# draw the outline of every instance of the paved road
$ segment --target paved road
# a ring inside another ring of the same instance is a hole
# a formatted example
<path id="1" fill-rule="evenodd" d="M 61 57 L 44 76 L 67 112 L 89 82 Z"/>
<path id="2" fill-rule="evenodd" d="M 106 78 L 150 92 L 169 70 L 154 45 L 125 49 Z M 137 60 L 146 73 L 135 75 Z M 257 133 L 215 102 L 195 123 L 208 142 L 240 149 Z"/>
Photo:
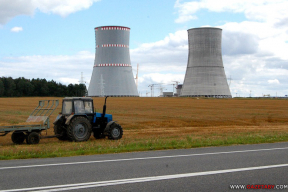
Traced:
<path id="1" fill-rule="evenodd" d="M 288 191 L 288 142 L 283 143 L 250 145 L 202 148 L 179 150 L 173 150 L 116 154 L 85 156 L 64 158 L 0 161 L 0 191 L 64 191 L 68 190 L 81 191 L 193 191 L 230 191 L 230 185 L 236 184 L 240 184 L 247 188 L 252 187 L 263 187 L 286 188 Z"/>

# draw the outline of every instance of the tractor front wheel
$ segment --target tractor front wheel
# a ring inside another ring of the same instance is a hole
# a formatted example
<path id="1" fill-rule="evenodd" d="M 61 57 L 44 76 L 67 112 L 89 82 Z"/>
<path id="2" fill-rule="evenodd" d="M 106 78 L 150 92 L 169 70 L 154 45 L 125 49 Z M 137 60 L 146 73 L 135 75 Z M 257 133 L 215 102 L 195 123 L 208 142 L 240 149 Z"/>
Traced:
<path id="1" fill-rule="evenodd" d="M 67 135 L 69 140 L 77 142 L 86 141 L 90 138 L 92 130 L 91 125 L 91 124 L 87 118 L 82 116 L 78 116 L 80 117 L 74 117 L 76 118 L 72 119 L 68 127 L 67 128 Z"/>
<path id="2" fill-rule="evenodd" d="M 11 138 L 13 142 L 13 143 L 18 144 L 23 144 L 24 141 L 26 137 L 24 133 L 22 132 L 18 132 L 14 131 L 12 134 Z"/>
<path id="3" fill-rule="evenodd" d="M 116 140 L 121 139 L 123 134 L 123 130 L 121 126 L 119 124 L 115 123 L 113 123 L 108 130 L 108 139 L 112 140 Z"/>
<path id="4" fill-rule="evenodd" d="M 29 133 L 26 139 L 26 143 L 29 144 L 38 144 L 40 140 L 40 135 L 36 132 L 32 132 L 30 133 Z"/>

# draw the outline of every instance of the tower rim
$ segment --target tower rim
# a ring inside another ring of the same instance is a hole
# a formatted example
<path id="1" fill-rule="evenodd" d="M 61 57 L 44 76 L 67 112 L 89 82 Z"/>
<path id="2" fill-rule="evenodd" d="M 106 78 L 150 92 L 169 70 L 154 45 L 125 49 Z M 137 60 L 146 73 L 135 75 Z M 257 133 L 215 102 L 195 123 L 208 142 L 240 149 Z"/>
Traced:
<path id="1" fill-rule="evenodd" d="M 223 30 L 221 28 L 213 27 L 198 27 L 196 28 L 192 28 L 187 30 L 187 31 L 192 30 L 206 29 L 212 29 L 219 30 Z"/>
<path id="2" fill-rule="evenodd" d="M 112 25 L 108 25 L 106 26 L 100 26 L 93 28 L 95 29 L 103 27 L 119 27 L 126 28 L 130 30 L 131 28 L 124 26 Z"/>

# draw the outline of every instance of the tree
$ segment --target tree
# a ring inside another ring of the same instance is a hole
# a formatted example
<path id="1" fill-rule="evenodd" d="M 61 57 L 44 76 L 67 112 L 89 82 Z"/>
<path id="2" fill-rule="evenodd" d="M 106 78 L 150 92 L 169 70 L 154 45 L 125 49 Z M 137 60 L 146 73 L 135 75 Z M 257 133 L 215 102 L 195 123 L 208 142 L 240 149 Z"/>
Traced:
<path id="1" fill-rule="evenodd" d="M 12 97 L 39 96 L 55 96 L 59 97 L 68 96 L 85 96 L 85 95 L 87 91 L 86 86 L 83 84 L 70 84 L 67 86 L 60 83 L 55 82 L 54 80 L 48 81 L 45 79 L 38 79 L 40 78 L 30 80 L 23 77 L 20 77 L 16 79 L 14 79 L 11 77 L 0 77 L 0 96 Z"/>
<path id="2" fill-rule="evenodd" d="M 16 88 L 15 95 L 20 97 L 22 96 L 26 96 L 24 92 L 25 92 L 25 90 L 26 78 L 25 80 L 22 76 L 22 78 L 15 79 L 14 82 L 16 84 Z"/>
<path id="3" fill-rule="evenodd" d="M 58 83 L 57 94 L 56 96 L 68 96 L 67 91 L 67 86 L 65 85 L 60 84 L 62 83 Z"/>
<path id="4" fill-rule="evenodd" d="M 49 91 L 48 84 L 46 80 L 47 79 L 41 79 L 40 82 L 41 82 L 40 95 L 41 96 L 48 96 L 49 95 Z"/>
<path id="5" fill-rule="evenodd" d="M 25 85 L 24 95 L 27 96 L 32 96 L 34 92 L 34 87 L 31 83 L 30 80 L 28 80 L 26 81 L 24 87 Z"/>
<path id="6" fill-rule="evenodd" d="M 4 78 L 4 83 L 3 81 L 5 89 L 6 90 L 4 96 L 11 97 L 15 96 L 16 85 L 15 84 L 13 79 L 11 78 L 13 77 L 7 77 L 9 78 Z"/>
<path id="7" fill-rule="evenodd" d="M 75 86 L 73 84 L 69 84 L 67 90 L 68 97 L 69 96 L 75 96 Z"/>
<path id="8" fill-rule="evenodd" d="M 4 95 L 5 90 L 3 81 L 2 81 L 0 77 L 0 97 Z"/>
<path id="9" fill-rule="evenodd" d="M 32 79 L 32 81 L 31 82 L 34 87 L 34 91 L 33 96 L 48 96 L 49 90 L 46 79 L 42 79 L 36 78 L 38 79 Z"/>
<path id="10" fill-rule="evenodd" d="M 79 88 L 78 86 L 79 92 L 79 96 L 86 96 L 86 90 L 87 92 L 86 85 L 84 84 L 79 84 Z"/>

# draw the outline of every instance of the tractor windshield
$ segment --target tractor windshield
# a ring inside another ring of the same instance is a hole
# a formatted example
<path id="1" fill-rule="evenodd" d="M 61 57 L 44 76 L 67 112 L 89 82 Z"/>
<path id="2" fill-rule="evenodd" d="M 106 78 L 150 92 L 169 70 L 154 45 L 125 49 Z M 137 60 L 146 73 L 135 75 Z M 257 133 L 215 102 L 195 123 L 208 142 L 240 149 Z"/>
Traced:
<path id="1" fill-rule="evenodd" d="M 93 114 L 93 101 L 91 100 L 64 100 L 63 103 L 62 110 L 62 114 L 65 115 L 71 115 L 73 111 L 76 114 Z M 73 106 L 74 104 L 74 108 L 73 110 Z"/>
<path id="2" fill-rule="evenodd" d="M 64 101 L 63 103 L 62 110 L 62 114 L 66 115 L 70 115 L 72 112 L 72 101 Z"/>
<path id="3" fill-rule="evenodd" d="M 85 113 L 84 102 L 81 100 L 74 100 L 75 115 L 76 114 L 80 114 L 78 113 L 84 114 Z"/>
<path id="4" fill-rule="evenodd" d="M 86 101 L 84 102 L 85 106 L 85 113 L 89 113 L 87 114 L 93 113 L 93 106 L 92 101 Z"/>
<path id="5" fill-rule="evenodd" d="M 92 101 L 91 101 L 75 100 L 74 103 L 75 113 L 77 114 L 81 113 L 82 114 L 89 114 L 93 113 L 93 108 Z"/>

